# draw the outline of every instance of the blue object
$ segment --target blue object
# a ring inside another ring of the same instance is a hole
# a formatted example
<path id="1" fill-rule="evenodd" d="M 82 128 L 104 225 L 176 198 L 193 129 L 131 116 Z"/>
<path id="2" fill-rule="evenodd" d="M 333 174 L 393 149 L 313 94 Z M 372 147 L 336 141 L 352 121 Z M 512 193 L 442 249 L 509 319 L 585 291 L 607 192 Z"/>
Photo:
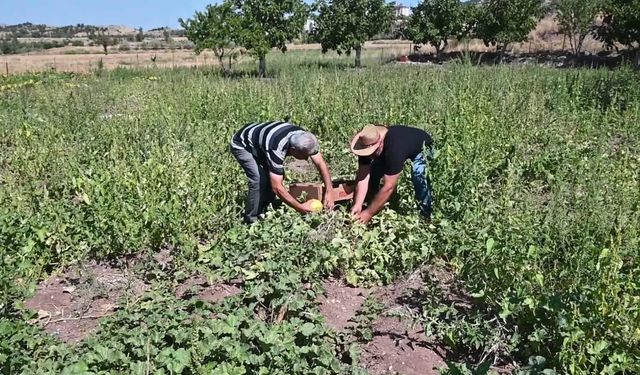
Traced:
<path id="1" fill-rule="evenodd" d="M 433 195 L 431 182 L 428 175 L 428 162 L 433 160 L 434 152 L 433 147 L 430 147 L 416 156 L 412 163 L 412 173 L 411 173 L 418 209 L 423 216 L 430 218 L 433 210 Z"/>

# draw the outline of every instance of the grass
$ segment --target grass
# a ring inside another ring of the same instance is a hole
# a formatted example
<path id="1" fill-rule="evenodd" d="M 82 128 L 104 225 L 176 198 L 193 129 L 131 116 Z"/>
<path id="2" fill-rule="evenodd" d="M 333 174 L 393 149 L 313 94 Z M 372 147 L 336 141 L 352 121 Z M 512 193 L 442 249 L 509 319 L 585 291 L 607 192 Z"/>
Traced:
<path id="1" fill-rule="evenodd" d="M 381 65 L 378 52 L 366 54 L 364 70 L 353 70 L 351 57 L 324 57 L 313 51 L 268 56 L 269 79 L 253 79 L 254 62 L 240 63 L 236 77 L 225 80 L 215 70 L 117 70 L 96 75 L 41 74 L 3 78 L 0 85 L 0 229 L 2 308 L 0 360 L 6 373 L 82 373 L 87 369 L 108 373 L 158 371 L 180 373 L 346 373 L 356 371 L 357 356 L 349 363 L 334 360 L 352 352 L 313 315 L 313 299 L 301 286 L 335 274 L 356 285 L 384 285 L 428 262 L 443 261 L 469 294 L 474 309 L 447 313 L 446 304 L 424 298 L 416 319 L 425 323 L 438 316 L 433 338 L 465 361 L 517 362 L 523 370 L 579 374 L 639 372 L 640 368 L 640 301 L 637 254 L 640 223 L 640 150 L 638 73 L 630 70 L 600 71 L 453 65 L 443 69 Z M 352 176 L 357 165 L 347 148 L 351 135 L 366 122 L 409 124 L 430 130 L 435 136 L 438 155 L 430 169 L 437 195 L 434 223 L 427 225 L 414 214 L 411 189 L 404 175 L 395 209 L 386 209 L 369 228 L 349 224 L 346 212 L 300 217 L 284 207 L 274 211 L 256 228 L 240 226 L 239 213 L 244 193 L 244 177 L 227 149 L 232 132 L 248 121 L 288 118 L 316 133 L 334 176 Z M 177 249 L 174 272 L 159 272 L 145 301 L 108 319 L 99 333 L 76 348 L 59 343 L 23 322 L 27 318 L 19 303 L 46 274 L 86 259 L 107 259 L 157 251 L 169 244 Z M 217 306 L 175 299 L 170 291 L 174 282 L 197 270 L 219 280 L 244 279 L 244 293 Z M 284 311 L 284 324 L 256 318 Z M 228 329 L 215 319 L 191 320 L 214 313 L 227 318 Z"/>

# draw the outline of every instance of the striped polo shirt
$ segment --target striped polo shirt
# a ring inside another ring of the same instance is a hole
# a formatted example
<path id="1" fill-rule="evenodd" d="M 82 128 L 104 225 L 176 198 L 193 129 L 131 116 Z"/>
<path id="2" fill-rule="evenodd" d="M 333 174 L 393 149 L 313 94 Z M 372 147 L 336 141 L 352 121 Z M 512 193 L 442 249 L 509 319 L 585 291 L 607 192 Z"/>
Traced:
<path id="1" fill-rule="evenodd" d="M 232 137 L 232 147 L 245 149 L 262 161 L 265 161 L 270 172 L 279 175 L 284 175 L 284 170 L 283 165 L 289 146 L 289 141 L 292 135 L 298 132 L 304 132 L 302 128 L 284 121 L 272 121 L 274 122 L 251 123 L 244 126 Z"/>

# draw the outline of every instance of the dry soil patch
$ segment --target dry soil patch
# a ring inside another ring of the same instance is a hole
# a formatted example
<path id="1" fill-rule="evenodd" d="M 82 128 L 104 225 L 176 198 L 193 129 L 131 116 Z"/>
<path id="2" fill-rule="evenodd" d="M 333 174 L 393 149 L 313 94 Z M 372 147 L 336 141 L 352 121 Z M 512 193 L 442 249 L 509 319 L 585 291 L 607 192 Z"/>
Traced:
<path id="1" fill-rule="evenodd" d="M 327 325 L 337 331 L 342 331 L 349 326 L 353 324 L 352 320 L 361 308 L 367 296 L 371 291 L 367 289 L 350 287 L 339 281 L 335 280 L 329 280 L 324 283 L 325 294 L 317 298 L 320 304 L 319 308 L 326 321 Z"/>
<path id="2" fill-rule="evenodd" d="M 68 269 L 60 275 L 51 277 L 41 282 L 37 287 L 35 295 L 25 302 L 25 307 L 37 313 L 37 317 L 33 319 L 31 323 L 40 325 L 48 332 L 56 336 L 63 341 L 71 343 L 77 343 L 98 330 L 99 320 L 112 314 L 123 304 L 135 303 L 136 299 L 148 289 L 148 285 L 126 269 L 118 269 L 106 264 L 101 264 L 94 261 Z"/>
<path id="3" fill-rule="evenodd" d="M 240 294 L 242 291 L 239 284 L 235 283 L 216 283 L 212 284 L 203 276 L 198 275 L 190 277 L 182 282 L 177 288 L 175 293 L 177 297 L 185 299 L 194 297 L 201 300 L 212 303 L 218 302 L 228 297 L 231 297 Z"/>
<path id="4" fill-rule="evenodd" d="M 372 375 L 392 374 L 413 375 L 421 375 L 438 374 L 438 368 L 445 367 L 442 350 L 428 340 L 420 326 L 415 324 L 408 318 L 403 317 L 414 313 L 416 308 L 408 297 L 412 295 L 423 286 L 423 275 L 421 271 L 417 271 L 406 278 L 386 287 L 377 289 L 374 293 L 384 305 L 385 309 L 372 325 L 374 337 L 372 341 L 363 346 L 361 364 Z"/>

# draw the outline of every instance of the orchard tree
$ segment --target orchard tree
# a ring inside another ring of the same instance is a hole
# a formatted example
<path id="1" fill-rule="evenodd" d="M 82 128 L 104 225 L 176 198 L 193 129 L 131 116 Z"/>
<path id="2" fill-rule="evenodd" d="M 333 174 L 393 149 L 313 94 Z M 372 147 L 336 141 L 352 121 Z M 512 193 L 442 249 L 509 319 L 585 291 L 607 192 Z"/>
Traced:
<path id="1" fill-rule="evenodd" d="M 465 21 L 463 15 L 463 10 L 459 0 L 424 0 L 414 8 L 409 22 L 408 31 L 408 36 L 415 44 L 430 44 L 435 47 L 438 58 L 448 45 L 448 39 L 455 37 L 459 37 L 462 33 Z"/>
<path id="2" fill-rule="evenodd" d="M 113 46 L 118 44 L 119 40 L 108 35 L 107 30 L 103 28 L 98 33 L 90 34 L 89 38 L 94 40 L 94 43 L 103 47 L 104 53 L 106 56 L 108 53 L 108 47 Z"/>
<path id="3" fill-rule="evenodd" d="M 569 39 L 569 43 L 572 51 L 576 55 L 581 53 L 583 43 L 586 37 L 594 30 L 596 17 L 600 9 L 601 0 L 554 0 L 552 6 L 556 13 L 555 17 L 560 27 L 561 32 Z"/>
<path id="4" fill-rule="evenodd" d="M 361 53 L 364 43 L 376 35 L 386 32 L 390 29 L 394 18 L 393 3 L 388 4 L 383 0 L 321 0 L 315 5 L 319 13 L 316 19 L 316 25 L 314 32 L 321 44 L 323 54 L 330 50 L 334 50 L 339 54 L 345 53 L 350 56 L 351 50 L 355 51 L 355 67 L 361 67 Z"/>
<path id="5" fill-rule="evenodd" d="M 545 9 L 543 5 L 543 0 L 484 0 L 479 6 L 477 11 L 476 28 L 476 34 L 487 46 L 491 45 L 496 46 L 498 51 L 503 52 L 509 43 L 526 41 L 529 33 L 535 28 L 538 22 L 545 15 Z"/>
<path id="6" fill-rule="evenodd" d="M 144 33 L 142 28 L 141 26 L 138 30 L 138 31 L 135 38 L 136 42 L 142 42 L 144 39 Z"/>
<path id="7" fill-rule="evenodd" d="M 640 48 L 640 0 L 604 0 L 604 4 L 602 8 L 603 18 L 601 25 L 597 29 L 597 38 L 604 43 L 607 48 L 615 47 L 616 42 L 624 45 L 630 48 Z"/>
<path id="8" fill-rule="evenodd" d="M 232 63 L 238 60 L 239 52 L 237 47 L 241 29 L 241 17 L 236 11 L 235 5 L 231 1 L 226 1 L 218 5 L 208 5 L 204 12 L 196 12 L 193 17 L 186 20 L 179 18 L 179 23 L 185 30 L 187 39 L 194 43 L 194 47 L 195 53 L 199 55 L 203 51 L 207 49 L 211 49 L 217 58 L 226 75 L 231 69 Z M 228 65 L 225 65 L 225 59 L 228 60 Z"/>
<path id="9" fill-rule="evenodd" d="M 309 15 L 309 7 L 301 0 L 234 0 L 235 6 L 240 17 L 240 26 L 238 38 L 238 42 L 259 60 L 259 76 L 264 78 L 266 71 L 266 55 L 272 48 L 276 48 L 284 53 L 287 49 L 286 43 L 301 35 L 305 23 Z"/>

